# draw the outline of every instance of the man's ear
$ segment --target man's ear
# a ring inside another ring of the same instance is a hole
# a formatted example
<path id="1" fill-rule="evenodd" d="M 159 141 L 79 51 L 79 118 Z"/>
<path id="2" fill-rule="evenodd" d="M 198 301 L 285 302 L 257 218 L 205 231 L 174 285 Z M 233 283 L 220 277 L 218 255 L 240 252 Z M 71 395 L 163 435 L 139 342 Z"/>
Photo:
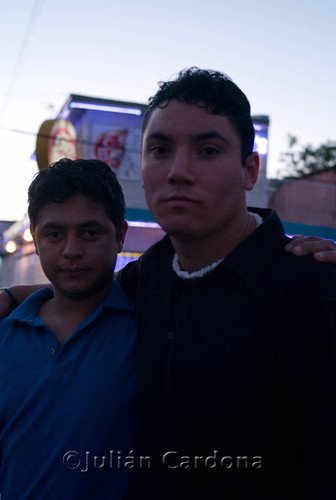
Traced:
<path id="1" fill-rule="evenodd" d="M 244 169 L 245 174 L 244 185 L 245 190 L 248 191 L 252 190 L 257 180 L 259 171 L 260 161 L 259 155 L 255 152 L 252 152 L 247 158 L 245 162 Z"/>
<path id="2" fill-rule="evenodd" d="M 117 238 L 118 242 L 118 252 L 122 252 L 120 251 L 122 250 L 125 238 L 128 227 L 127 221 L 125 220 L 123 221 L 122 227 Z"/>
<path id="3" fill-rule="evenodd" d="M 29 227 L 32 236 L 35 248 L 35 252 L 39 257 L 38 249 L 37 247 L 35 235 L 35 231 L 32 225 L 30 225 L 30 229 Z"/>

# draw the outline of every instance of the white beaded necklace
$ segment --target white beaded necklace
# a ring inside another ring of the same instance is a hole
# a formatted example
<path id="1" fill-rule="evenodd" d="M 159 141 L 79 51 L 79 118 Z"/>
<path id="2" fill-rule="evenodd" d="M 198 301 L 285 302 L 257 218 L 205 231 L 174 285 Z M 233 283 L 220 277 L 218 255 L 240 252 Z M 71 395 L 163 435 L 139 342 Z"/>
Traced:
<path id="1" fill-rule="evenodd" d="M 217 267 L 224 259 L 223 258 L 211 264 L 206 266 L 200 270 L 189 273 L 188 271 L 182 270 L 179 262 L 177 254 L 175 253 L 173 258 L 172 265 L 174 271 L 180 278 L 185 279 L 190 279 L 201 278 Z M 260 226 L 263 221 L 261 216 L 256 213 L 248 211 L 254 218 L 256 225 L 256 229 Z"/>

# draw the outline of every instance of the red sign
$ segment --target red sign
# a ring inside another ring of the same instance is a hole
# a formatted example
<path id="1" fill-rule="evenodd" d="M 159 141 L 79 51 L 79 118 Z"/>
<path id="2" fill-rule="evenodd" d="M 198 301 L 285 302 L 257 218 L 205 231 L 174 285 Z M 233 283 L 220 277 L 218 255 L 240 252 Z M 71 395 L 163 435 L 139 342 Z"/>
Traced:
<path id="1" fill-rule="evenodd" d="M 125 149 L 125 143 L 128 132 L 127 130 L 114 129 L 105 132 L 99 136 L 95 143 L 94 151 L 96 158 L 103 161 L 109 165 L 113 171 L 117 171 L 121 164 Z"/>

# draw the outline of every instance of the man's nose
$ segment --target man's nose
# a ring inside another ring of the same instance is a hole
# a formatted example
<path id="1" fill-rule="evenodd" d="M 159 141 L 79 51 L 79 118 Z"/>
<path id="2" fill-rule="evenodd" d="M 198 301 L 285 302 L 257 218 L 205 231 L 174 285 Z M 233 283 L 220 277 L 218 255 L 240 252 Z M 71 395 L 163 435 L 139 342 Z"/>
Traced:
<path id="1" fill-rule="evenodd" d="M 63 251 L 63 255 L 65 258 L 72 259 L 77 258 L 83 255 L 82 243 L 79 237 L 75 235 L 68 235 L 65 241 L 65 245 Z"/>
<path id="2" fill-rule="evenodd" d="M 189 183 L 193 183 L 195 179 L 195 175 L 193 163 L 190 153 L 186 151 L 177 151 L 172 158 L 168 174 L 168 178 L 169 182 L 173 183 L 178 182 L 182 183 L 184 182 Z"/>

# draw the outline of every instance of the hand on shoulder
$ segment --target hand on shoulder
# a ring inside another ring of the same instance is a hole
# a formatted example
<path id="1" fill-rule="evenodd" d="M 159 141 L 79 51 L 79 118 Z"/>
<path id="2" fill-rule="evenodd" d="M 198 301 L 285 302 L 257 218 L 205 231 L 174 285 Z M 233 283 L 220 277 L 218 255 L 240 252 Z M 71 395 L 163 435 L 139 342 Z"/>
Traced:
<path id="1" fill-rule="evenodd" d="M 294 254 L 298 256 L 310 254 L 314 254 L 314 258 L 319 261 L 331 264 L 336 265 L 336 243 L 332 240 L 325 239 L 313 236 L 306 237 L 303 235 L 297 235 L 292 238 L 292 240 L 285 246 L 285 250 Z"/>

